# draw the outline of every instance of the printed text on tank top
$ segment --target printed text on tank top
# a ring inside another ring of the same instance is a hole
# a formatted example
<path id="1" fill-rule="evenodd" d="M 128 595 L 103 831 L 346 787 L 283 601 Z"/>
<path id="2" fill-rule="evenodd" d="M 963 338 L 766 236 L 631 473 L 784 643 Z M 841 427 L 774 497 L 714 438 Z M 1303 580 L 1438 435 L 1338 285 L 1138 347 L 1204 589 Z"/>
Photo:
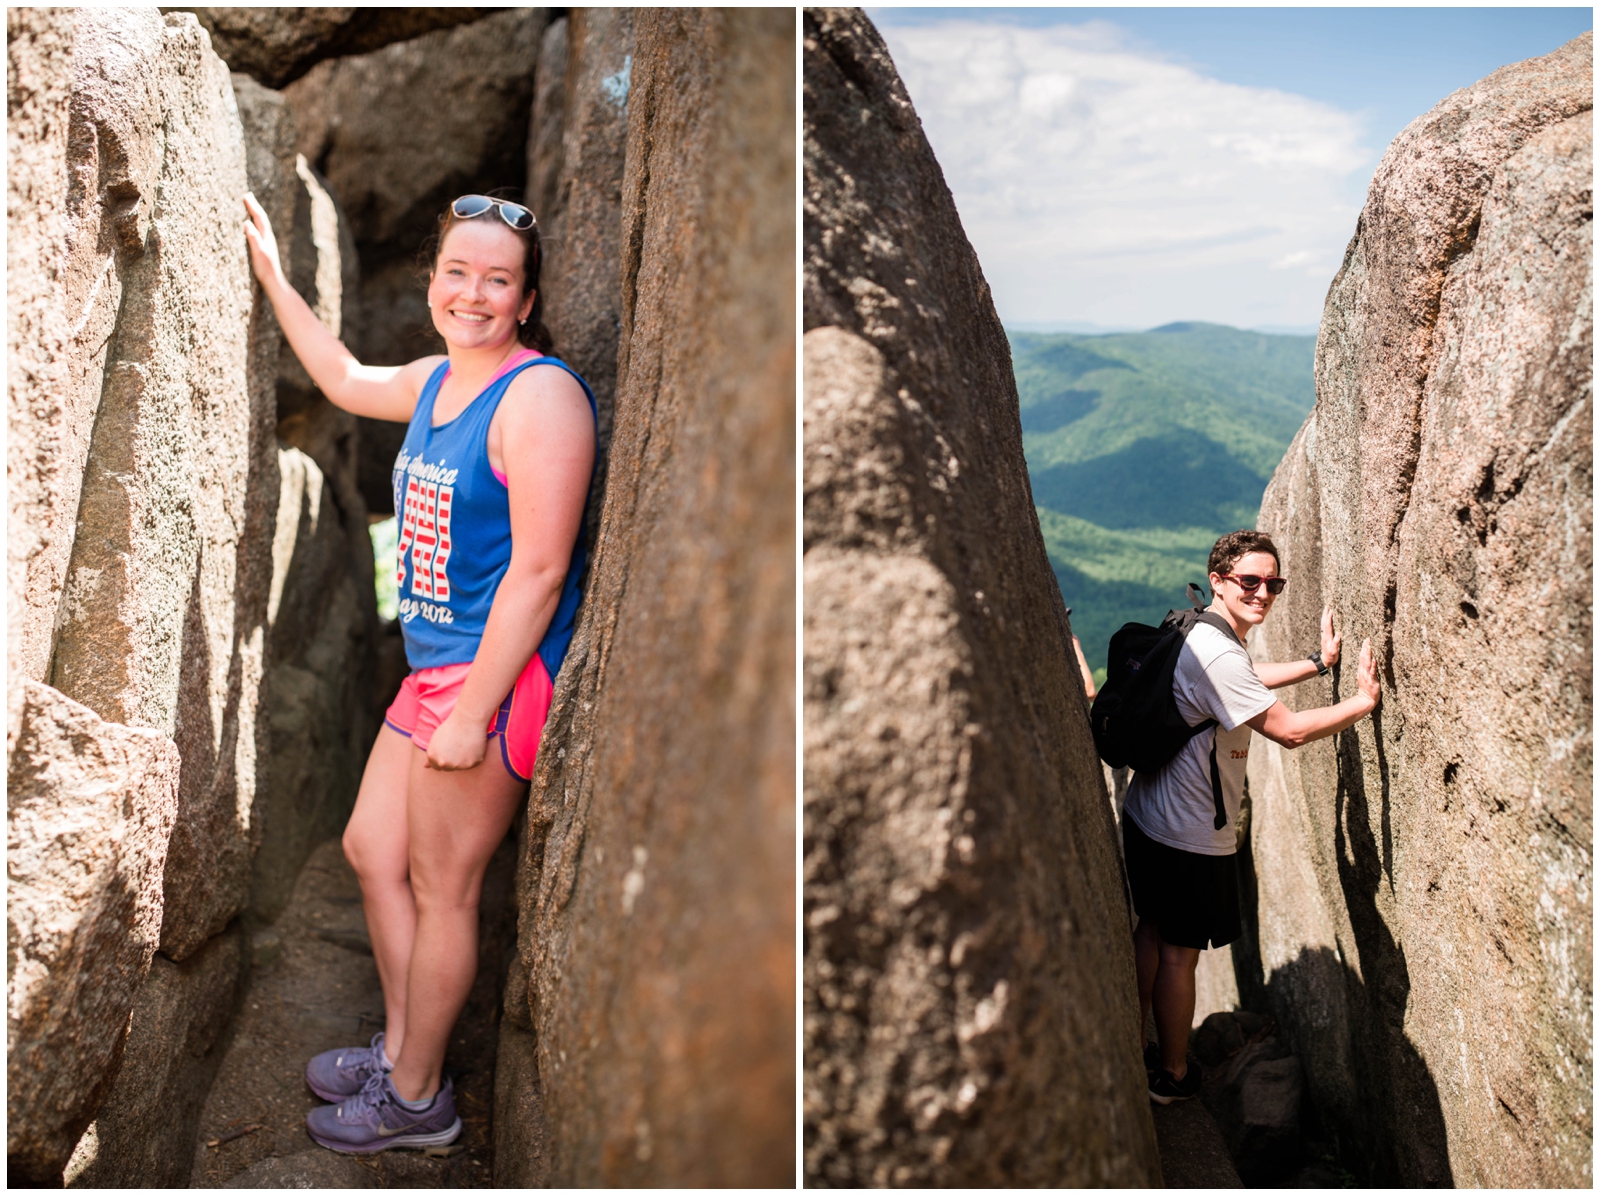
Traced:
<path id="1" fill-rule="evenodd" d="M 507 488 L 503 474 L 489 463 L 489 429 L 512 385 L 529 368 L 545 364 L 572 377 L 583 391 L 592 421 L 595 417 L 592 391 L 570 366 L 553 356 L 521 351 L 503 364 L 498 375 L 446 423 L 434 424 L 433 416 L 450 362 L 440 359 L 423 390 L 394 464 L 395 509 L 399 517 L 396 582 L 400 591 L 400 620 L 408 661 L 415 670 L 472 660 L 496 592 L 510 561 L 511 546 Z M 581 521 L 555 612 L 537 650 L 550 676 L 558 674 L 574 629 L 586 552 Z M 537 470 L 538 449 L 529 465 Z"/>

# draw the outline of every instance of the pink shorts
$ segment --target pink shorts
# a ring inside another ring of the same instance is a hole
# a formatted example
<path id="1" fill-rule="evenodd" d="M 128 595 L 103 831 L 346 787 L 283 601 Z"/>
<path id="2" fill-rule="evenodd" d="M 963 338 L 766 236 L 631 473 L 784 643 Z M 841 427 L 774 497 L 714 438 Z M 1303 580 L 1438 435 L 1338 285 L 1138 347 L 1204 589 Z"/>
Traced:
<path id="1" fill-rule="evenodd" d="M 530 781 L 542 732 L 550 707 L 554 687 L 540 656 L 535 653 L 487 727 L 486 736 L 500 738 L 501 758 L 506 769 L 517 781 Z M 453 710 L 472 663 L 467 662 L 413 671 L 402 684 L 397 697 L 386 712 L 385 721 L 392 729 L 411 738 L 415 746 L 426 751 L 436 730 Z"/>

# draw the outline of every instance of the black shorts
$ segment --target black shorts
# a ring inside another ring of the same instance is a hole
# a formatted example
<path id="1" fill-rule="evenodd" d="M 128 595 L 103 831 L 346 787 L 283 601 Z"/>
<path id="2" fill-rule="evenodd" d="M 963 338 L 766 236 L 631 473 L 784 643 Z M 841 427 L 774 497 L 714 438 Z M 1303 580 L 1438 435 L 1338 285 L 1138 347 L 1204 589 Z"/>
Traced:
<path id="1" fill-rule="evenodd" d="M 1164 943 L 1199 949 L 1224 946 L 1240 937 L 1242 932 L 1236 855 L 1212 856 L 1180 850 L 1150 839 L 1125 812 L 1122 821 L 1125 860 L 1134 909 L 1140 919 L 1153 921 Z"/>

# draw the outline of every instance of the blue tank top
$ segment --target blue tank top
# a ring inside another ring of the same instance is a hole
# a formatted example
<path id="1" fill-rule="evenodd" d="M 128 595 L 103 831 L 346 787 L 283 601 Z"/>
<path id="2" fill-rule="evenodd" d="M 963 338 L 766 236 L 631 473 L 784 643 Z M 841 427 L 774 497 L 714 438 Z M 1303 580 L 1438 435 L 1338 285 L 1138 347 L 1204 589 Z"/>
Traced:
<path id="1" fill-rule="evenodd" d="M 595 398 L 587 383 L 567 364 L 549 355 L 522 362 L 492 381 L 454 420 L 434 428 L 433 409 L 449 363 L 442 363 L 429 378 L 420 395 L 392 473 L 398 528 L 397 574 L 399 614 L 408 662 L 414 670 L 473 661 L 493 600 L 510 563 L 512 541 L 507 487 L 490 466 L 487 450 L 489 425 L 512 380 L 525 369 L 543 365 L 561 368 L 578 380 L 595 414 Z M 537 650 L 552 681 L 557 676 L 573 635 L 586 553 L 582 519 L 556 610 Z"/>

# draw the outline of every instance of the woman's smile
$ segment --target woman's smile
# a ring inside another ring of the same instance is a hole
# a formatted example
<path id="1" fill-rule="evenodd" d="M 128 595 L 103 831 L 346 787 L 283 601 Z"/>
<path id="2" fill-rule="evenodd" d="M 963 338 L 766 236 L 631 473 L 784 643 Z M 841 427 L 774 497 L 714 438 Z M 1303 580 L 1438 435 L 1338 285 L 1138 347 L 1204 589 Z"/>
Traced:
<path id="1" fill-rule="evenodd" d="M 462 337 L 461 349 L 495 345 L 516 335 L 519 320 L 532 304 L 532 295 L 523 295 L 522 244 L 514 233 L 495 222 L 471 221 L 454 225 L 447 234 L 427 292 L 436 327 L 448 342 Z"/>

